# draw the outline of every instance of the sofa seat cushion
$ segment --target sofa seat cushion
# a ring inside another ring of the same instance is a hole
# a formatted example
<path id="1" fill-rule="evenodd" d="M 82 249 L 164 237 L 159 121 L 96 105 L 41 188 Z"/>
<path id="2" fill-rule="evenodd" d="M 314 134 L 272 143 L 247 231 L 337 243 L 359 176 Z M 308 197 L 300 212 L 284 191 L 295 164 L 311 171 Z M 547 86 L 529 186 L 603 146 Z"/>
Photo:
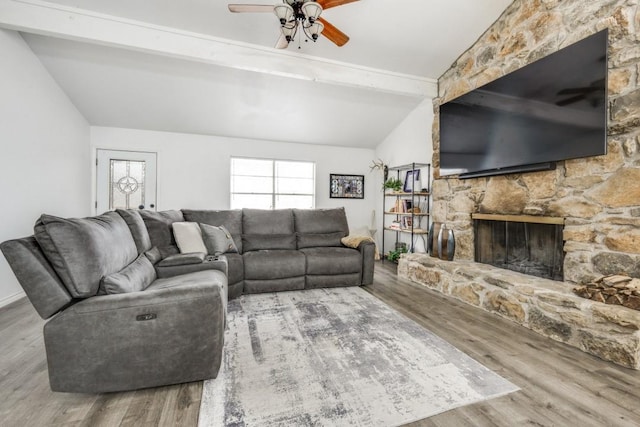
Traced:
<path id="1" fill-rule="evenodd" d="M 106 276 L 101 280 L 100 285 L 99 294 L 115 294 L 141 291 L 147 288 L 156 278 L 156 273 L 152 264 L 144 254 L 140 254 L 136 260 L 119 272 Z"/>
<path id="2" fill-rule="evenodd" d="M 333 275 L 353 273 L 360 273 L 362 269 L 362 256 L 358 250 L 349 248 L 324 247 L 318 248 L 306 248 L 299 251 L 306 256 L 306 274 L 315 275 Z"/>
<path id="3" fill-rule="evenodd" d="M 226 313 L 226 306 L 228 299 L 228 294 L 227 277 L 224 272 L 217 270 L 202 270 L 204 271 L 193 272 L 171 277 L 157 279 L 144 291 L 183 287 L 191 285 L 202 285 L 219 286 L 222 291 L 222 299 L 224 307 L 224 313 Z"/>
<path id="4" fill-rule="evenodd" d="M 115 212 L 108 212 L 98 216 L 79 219 L 66 219 L 48 215 L 42 215 L 35 225 L 35 237 L 47 258 L 51 263 L 69 292 L 74 298 L 86 298 L 96 295 L 103 277 L 116 273 L 133 262 L 138 257 L 138 251 L 128 226 L 121 216 Z"/>
<path id="5" fill-rule="evenodd" d="M 299 251 L 293 250 L 263 250 L 248 252 L 243 255 L 245 274 L 245 279 L 252 280 L 269 280 L 296 277 L 305 275 L 305 255 Z"/>

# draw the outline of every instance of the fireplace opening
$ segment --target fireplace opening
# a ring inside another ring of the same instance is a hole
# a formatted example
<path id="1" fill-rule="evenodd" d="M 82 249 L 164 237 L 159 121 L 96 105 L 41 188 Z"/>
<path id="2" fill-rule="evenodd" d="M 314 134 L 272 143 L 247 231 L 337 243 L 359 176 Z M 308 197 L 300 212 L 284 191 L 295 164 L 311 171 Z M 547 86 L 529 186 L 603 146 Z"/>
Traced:
<path id="1" fill-rule="evenodd" d="M 474 214 L 475 261 L 543 278 L 562 281 L 564 256 L 563 245 L 563 228 L 564 220 L 560 218 L 500 215 Z"/>

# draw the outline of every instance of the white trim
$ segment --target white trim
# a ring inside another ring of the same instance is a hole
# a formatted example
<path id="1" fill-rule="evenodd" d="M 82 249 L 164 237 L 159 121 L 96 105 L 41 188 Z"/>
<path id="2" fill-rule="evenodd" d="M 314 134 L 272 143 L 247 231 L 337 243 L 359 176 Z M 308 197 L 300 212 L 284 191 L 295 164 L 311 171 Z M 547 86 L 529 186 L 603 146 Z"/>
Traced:
<path id="1" fill-rule="evenodd" d="M 166 27 L 38 0 L 0 0 L 0 26 L 9 29 L 120 48 L 226 67 L 322 83 L 340 85 L 421 98 L 437 96 L 437 81 L 419 76 L 398 73 L 260 46 Z"/>
<path id="2" fill-rule="evenodd" d="M 22 291 L 18 291 L 20 292 L 5 297 L 1 299 L 0 300 L 0 308 L 2 308 L 24 297 L 26 297 L 26 294 Z"/>

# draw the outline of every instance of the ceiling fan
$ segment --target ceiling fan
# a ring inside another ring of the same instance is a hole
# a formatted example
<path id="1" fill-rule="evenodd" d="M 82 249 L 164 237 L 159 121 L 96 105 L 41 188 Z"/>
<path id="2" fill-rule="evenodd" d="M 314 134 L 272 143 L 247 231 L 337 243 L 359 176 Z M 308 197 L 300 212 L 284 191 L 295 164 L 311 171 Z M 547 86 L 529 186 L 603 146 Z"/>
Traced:
<path id="1" fill-rule="evenodd" d="M 287 48 L 290 42 L 294 40 L 300 27 L 307 38 L 315 42 L 321 34 L 338 46 L 342 46 L 350 40 L 348 36 L 320 16 L 323 10 L 357 1 L 359 0 L 282 0 L 282 2 L 274 5 L 242 4 L 229 4 L 228 7 L 231 12 L 238 13 L 274 13 L 280 21 L 281 34 L 274 48 L 282 49 Z"/>

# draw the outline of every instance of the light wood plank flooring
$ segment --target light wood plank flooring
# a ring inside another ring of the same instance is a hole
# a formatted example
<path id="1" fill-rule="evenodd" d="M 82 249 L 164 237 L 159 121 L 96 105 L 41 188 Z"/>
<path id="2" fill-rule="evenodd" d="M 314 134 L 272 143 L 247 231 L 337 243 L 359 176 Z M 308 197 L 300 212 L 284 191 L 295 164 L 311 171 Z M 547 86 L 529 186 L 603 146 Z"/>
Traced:
<path id="1" fill-rule="evenodd" d="M 412 424 L 419 426 L 640 426 L 640 372 L 616 366 L 583 353 L 576 349 L 550 340 L 520 326 L 396 277 L 393 264 L 386 263 L 377 265 L 374 284 L 365 289 L 518 386 L 521 390 L 503 397 L 456 409 Z M 0 310 L 0 426 L 196 426 L 202 387 L 200 382 L 131 392 L 94 395 L 54 393 L 49 390 L 42 333 L 43 322 L 27 300 L 23 299 Z"/>

